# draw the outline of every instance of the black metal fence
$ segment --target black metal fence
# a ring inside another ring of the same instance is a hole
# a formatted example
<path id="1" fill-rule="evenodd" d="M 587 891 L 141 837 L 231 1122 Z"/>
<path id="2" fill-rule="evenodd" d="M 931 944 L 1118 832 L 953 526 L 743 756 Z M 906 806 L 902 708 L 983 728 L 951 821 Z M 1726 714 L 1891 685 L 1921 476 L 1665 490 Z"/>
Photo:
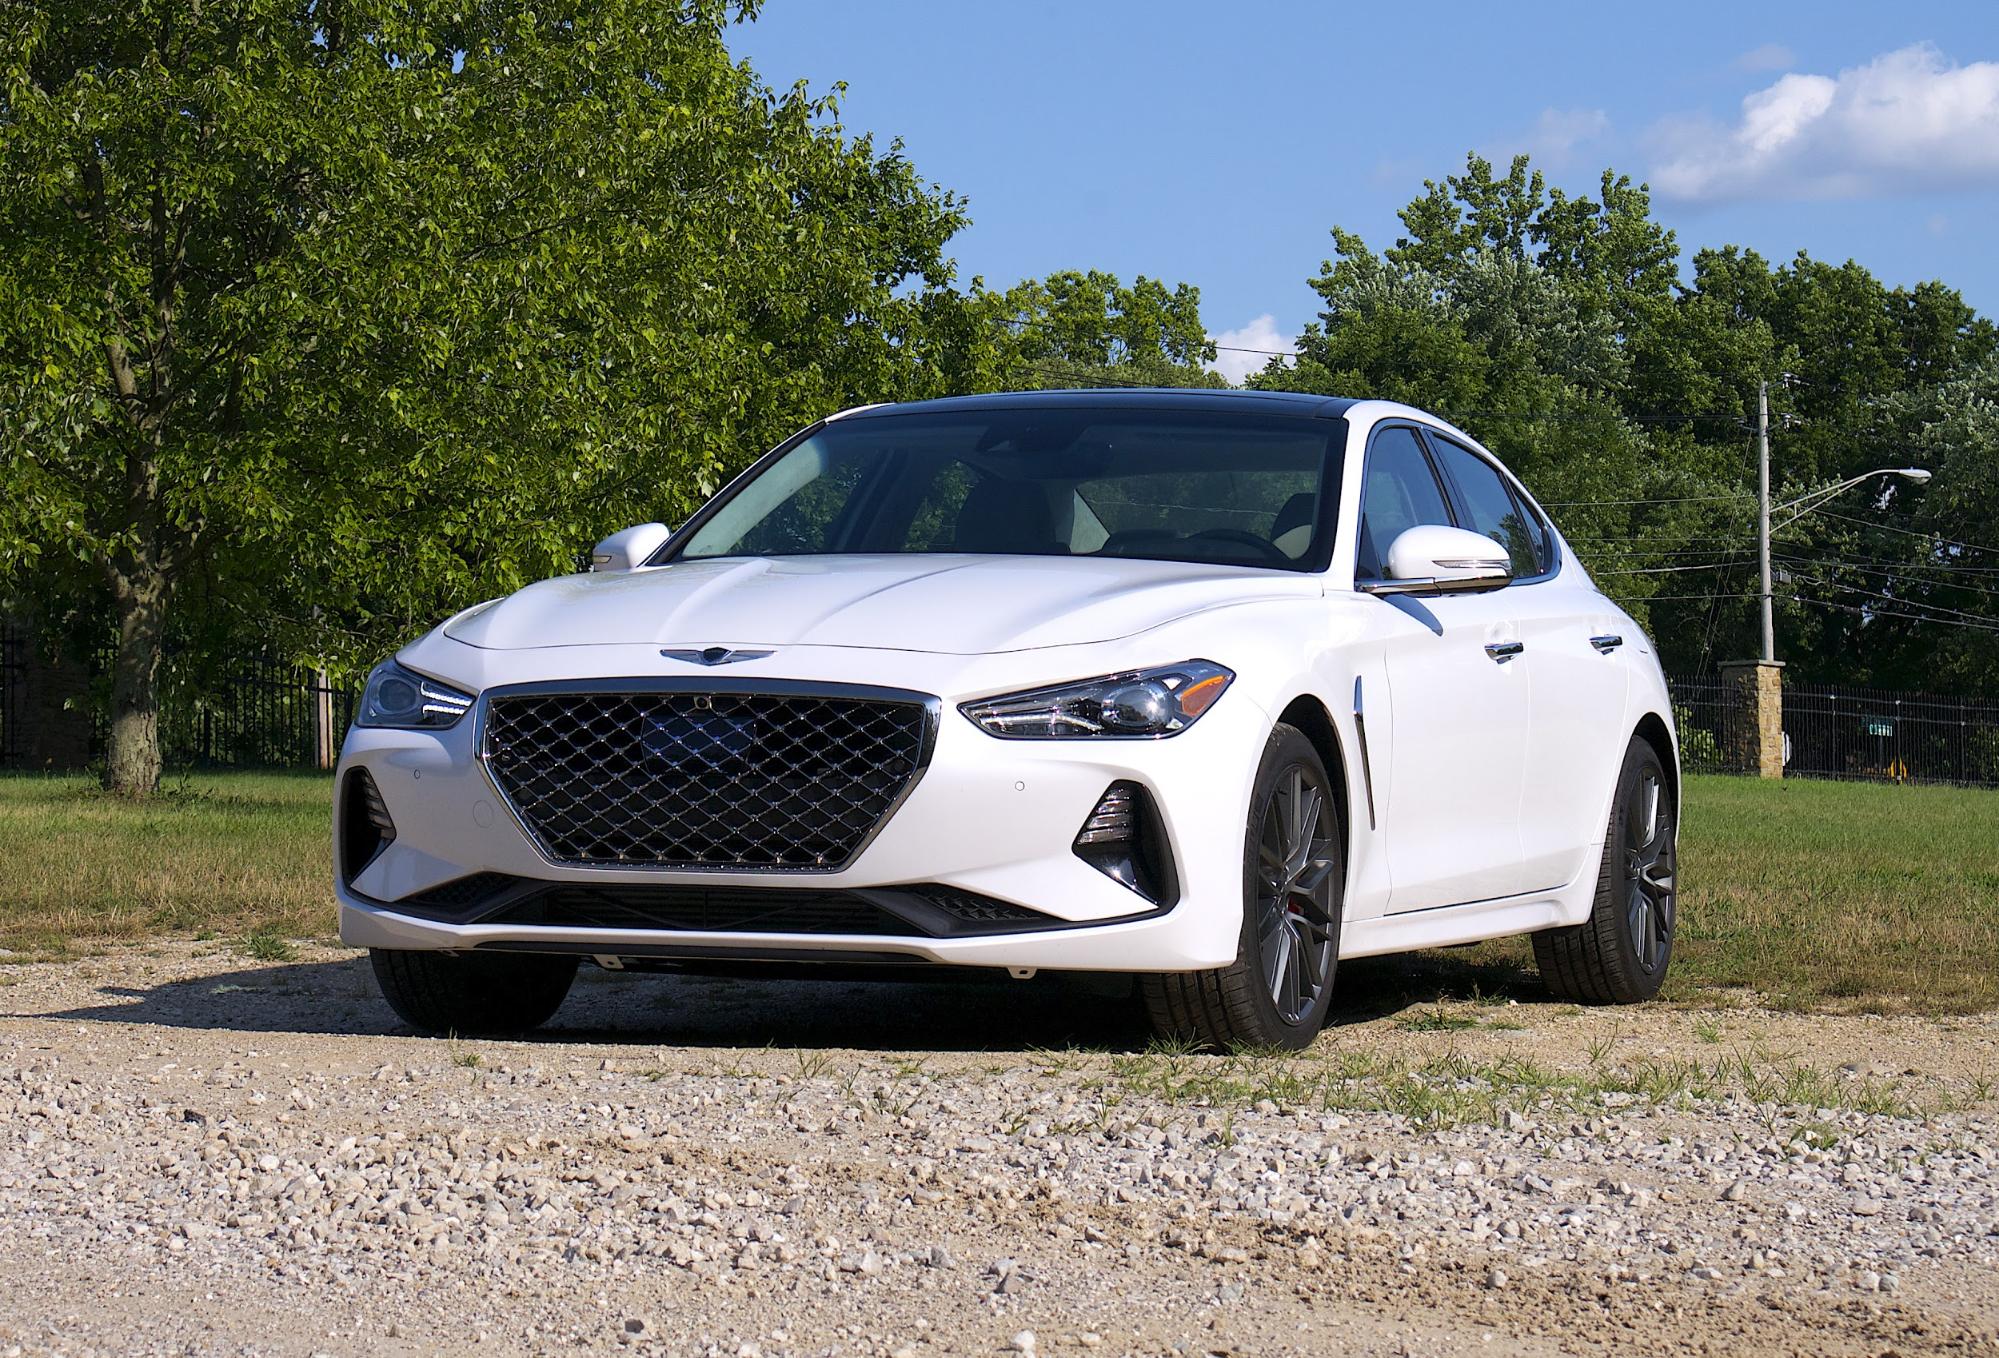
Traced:
<path id="1" fill-rule="evenodd" d="M 1693 772 L 1725 772 L 1732 768 L 1729 752 L 1741 749 L 1746 742 L 1753 741 L 1753 723 L 1734 686 L 1713 675 L 1692 677 L 1673 677 L 1668 680 L 1672 700 L 1683 768 Z"/>
<path id="2" fill-rule="evenodd" d="M 311 768 L 331 763 L 351 721 L 355 692 L 323 683 L 314 673 L 266 661 L 243 667 L 219 681 L 197 681 L 169 670 L 162 685 L 160 727 L 163 760 L 168 767 Z"/>
<path id="3" fill-rule="evenodd" d="M 27 637 L 12 624 L 0 619 L 0 768 L 16 767 L 24 758 L 26 751 L 25 712 L 26 705 Z"/>
<path id="4" fill-rule="evenodd" d="M 167 768 L 330 768 L 352 718 L 357 691 L 324 682 L 315 672 L 261 657 L 251 657 L 218 677 L 175 664 L 170 656 L 161 674 L 159 728 L 163 761 Z M 69 672 L 38 668 L 32 642 L 26 631 L 0 623 L 0 769 L 60 767 L 102 760 L 108 732 L 103 699 L 110 659 Z M 49 727 L 58 722 L 74 725 L 73 739 L 56 739 Z"/>
<path id="5" fill-rule="evenodd" d="M 1799 683 L 1786 679 L 1781 689 L 1785 776 L 1999 787 L 1999 702 L 1843 686 Z M 1732 753 L 1754 747 L 1753 715 L 1735 686 L 1712 675 L 1669 679 L 1685 768 L 1695 771 L 1729 771 L 1740 766 Z"/>
<path id="6" fill-rule="evenodd" d="M 1786 776 L 1999 787 L 1999 702 L 1785 681 L 1782 716 Z M 310 768 L 331 762 L 351 721 L 357 691 L 325 683 L 316 674 L 267 659 L 252 659 L 219 680 L 168 664 L 162 681 L 161 740 L 167 767 Z M 1741 767 L 1741 752 L 1755 747 L 1754 717 L 1739 689 L 1716 675 L 1672 677 L 1669 681 L 1684 766 L 1690 771 L 1719 772 Z M 26 725 L 34 718 L 26 698 L 29 642 L 23 631 L 0 624 L 0 768 L 20 767 L 34 742 Z M 101 759 L 104 733 L 100 715 L 91 752 Z"/>
<path id="7" fill-rule="evenodd" d="M 1786 772 L 1799 776 L 1999 786 L 1999 704 L 1910 693 L 1790 684 L 1784 685 L 1783 722 L 1787 755 Z"/>

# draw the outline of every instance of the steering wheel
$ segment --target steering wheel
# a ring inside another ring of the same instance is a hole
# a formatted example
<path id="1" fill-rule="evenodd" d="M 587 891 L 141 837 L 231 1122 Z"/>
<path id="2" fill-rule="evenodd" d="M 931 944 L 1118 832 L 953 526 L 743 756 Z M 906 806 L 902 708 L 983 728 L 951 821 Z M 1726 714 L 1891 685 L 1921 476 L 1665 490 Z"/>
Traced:
<path id="1" fill-rule="evenodd" d="M 1265 560 L 1282 564 L 1291 564 L 1291 558 L 1271 542 L 1248 531 L 1230 528 L 1212 528 L 1189 535 L 1186 541 L 1191 542 L 1210 540 L 1246 546 L 1255 549 Z"/>

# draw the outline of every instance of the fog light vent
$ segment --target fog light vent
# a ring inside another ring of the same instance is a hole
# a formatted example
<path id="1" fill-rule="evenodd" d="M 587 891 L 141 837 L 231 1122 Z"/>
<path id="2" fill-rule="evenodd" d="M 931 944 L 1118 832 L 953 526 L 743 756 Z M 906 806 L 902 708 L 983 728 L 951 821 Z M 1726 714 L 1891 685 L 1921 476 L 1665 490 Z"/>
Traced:
<path id="1" fill-rule="evenodd" d="M 396 830 L 377 785 L 367 769 L 353 769 L 347 775 L 342 789 L 340 824 L 340 858 L 344 880 L 350 884 L 396 836 Z"/>
<path id="2" fill-rule="evenodd" d="M 1164 828 L 1150 794 L 1136 782 L 1121 781 L 1111 784 L 1085 821 L 1072 845 L 1075 853 L 1083 860 L 1146 899 L 1160 905 L 1172 904 L 1177 895 L 1177 882 Z"/>

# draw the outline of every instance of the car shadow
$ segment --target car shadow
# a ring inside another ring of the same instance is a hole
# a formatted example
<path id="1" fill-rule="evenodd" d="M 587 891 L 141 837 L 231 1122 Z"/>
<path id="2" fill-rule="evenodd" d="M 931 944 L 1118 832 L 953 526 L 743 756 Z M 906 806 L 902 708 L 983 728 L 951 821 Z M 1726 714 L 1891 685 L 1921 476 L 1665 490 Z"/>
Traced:
<path id="1" fill-rule="evenodd" d="M 529 1040 L 704 1047 L 784 1046 L 892 1051 L 1066 1049 L 1141 1051 L 1152 1042 L 1141 1007 L 1119 979 L 1045 973 L 1025 982 L 981 972 L 912 980 L 644 973 L 613 976 L 586 965 L 559 1013 Z M 381 998 L 365 955 L 333 960 L 222 968 L 205 974 L 148 986 L 110 985 L 98 989 L 103 1002 L 58 1011 L 5 1017 L 144 1024 L 191 1030 L 369 1036 L 411 1034 Z M 1529 971 L 1502 962 L 1464 961 L 1444 952 L 1343 962 L 1329 1029 L 1358 1025 L 1428 1005 L 1468 1000 L 1544 1002 L 1546 997 Z"/>
<path id="2" fill-rule="evenodd" d="M 1508 961 L 1467 958 L 1454 949 L 1345 960 L 1338 967 L 1333 1011 L 1327 1023 L 1329 1028 L 1394 1017 L 1414 1009 L 1458 1002 L 1545 1004 L 1553 1002 L 1533 970 Z"/>
<path id="3" fill-rule="evenodd" d="M 1148 1039 L 1136 1002 L 1115 987 L 1047 974 L 1025 981 L 974 975 L 923 980 L 777 978 L 649 973 L 611 975 L 586 964 L 558 1014 L 528 1039 L 534 1041 L 733 1047 L 777 1045 L 895 1051 L 1090 1047 L 1131 1051 Z M 365 955 L 345 959 L 230 968 L 151 986 L 100 987 L 103 1002 L 51 1012 L 6 1017 L 145 1024 L 192 1030 L 339 1035 L 411 1035 L 381 998 Z"/>

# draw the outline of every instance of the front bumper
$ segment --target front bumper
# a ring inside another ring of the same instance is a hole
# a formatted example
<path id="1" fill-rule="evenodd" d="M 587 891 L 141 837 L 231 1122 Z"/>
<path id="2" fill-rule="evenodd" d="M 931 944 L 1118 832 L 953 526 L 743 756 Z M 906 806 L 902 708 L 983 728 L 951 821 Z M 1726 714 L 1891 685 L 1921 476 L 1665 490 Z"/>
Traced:
<path id="1" fill-rule="evenodd" d="M 408 949 L 527 949 L 637 958 L 755 957 L 1095 971 L 1183 971 L 1224 965 L 1236 956 L 1242 914 L 1243 832 L 1255 762 L 1270 720 L 1245 693 L 1231 692 L 1192 729 L 1167 740 L 1027 741 L 991 738 L 961 715 L 957 702 L 1016 682 L 966 673 L 965 658 L 900 655 L 893 657 L 898 687 L 940 695 L 941 707 L 930 763 L 903 800 L 854 858 L 838 871 L 579 867 L 551 862 L 528 835 L 476 756 L 479 722 L 468 718 L 445 732 L 355 729 L 349 733 L 336 787 L 356 768 L 370 772 L 396 835 L 351 881 L 336 879 L 343 941 L 356 946 Z M 397 903 L 476 872 L 554 883 L 674 885 L 816 891 L 905 887 L 916 883 L 953 888 L 1045 913 L 1052 926 L 971 937 L 922 937 L 905 934 L 740 932 L 453 921 Z M 1178 895 L 1164 911 L 1073 852 L 1077 833 L 1111 783 L 1130 781 L 1149 791 L 1172 860 Z M 645 648 L 593 647 L 534 653 L 536 673 L 496 675 L 486 684 L 641 675 L 658 654 Z M 812 664 L 732 666 L 728 681 L 848 682 L 884 664 L 882 656 L 813 648 Z"/>

